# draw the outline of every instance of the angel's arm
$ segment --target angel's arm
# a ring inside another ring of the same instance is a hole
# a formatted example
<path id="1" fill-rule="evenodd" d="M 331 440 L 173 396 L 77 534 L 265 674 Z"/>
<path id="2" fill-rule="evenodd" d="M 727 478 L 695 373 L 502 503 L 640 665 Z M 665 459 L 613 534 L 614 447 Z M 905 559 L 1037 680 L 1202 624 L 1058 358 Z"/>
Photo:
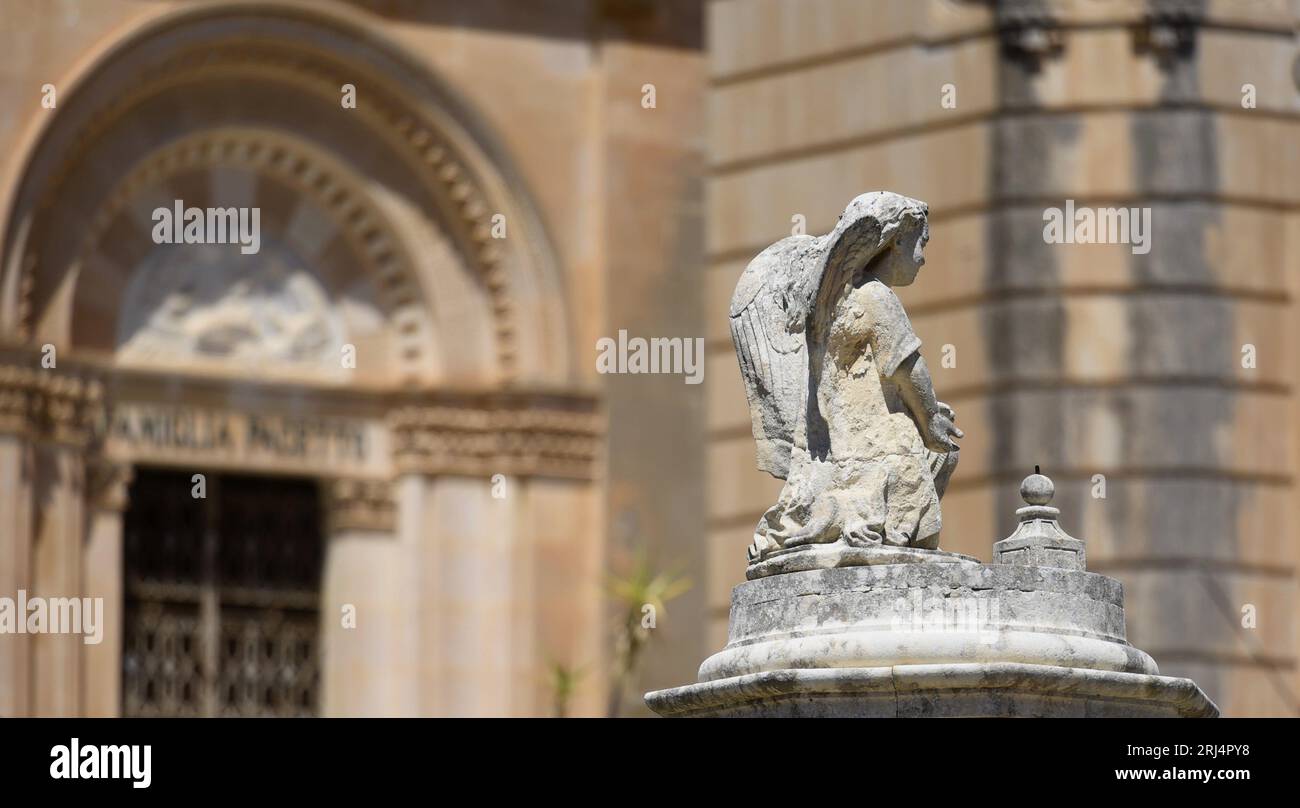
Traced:
<path id="1" fill-rule="evenodd" d="M 951 439 L 964 437 L 964 433 L 953 424 L 949 412 L 945 412 L 936 399 L 927 365 L 918 351 L 914 351 L 898 365 L 891 378 L 899 390 L 901 397 L 913 416 L 925 446 L 935 452 L 950 452 L 957 448 Z"/>

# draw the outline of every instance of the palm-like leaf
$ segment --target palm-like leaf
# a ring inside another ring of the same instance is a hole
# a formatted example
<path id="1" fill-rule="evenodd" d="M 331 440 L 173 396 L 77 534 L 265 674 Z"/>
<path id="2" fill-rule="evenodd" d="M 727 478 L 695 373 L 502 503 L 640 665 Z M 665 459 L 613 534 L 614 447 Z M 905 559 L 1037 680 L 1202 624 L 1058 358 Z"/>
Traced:
<path id="1" fill-rule="evenodd" d="M 691 580 L 674 572 L 656 572 L 644 548 L 639 548 L 628 570 L 620 575 L 609 575 L 606 584 L 608 592 L 619 603 L 622 616 L 616 651 L 616 667 L 610 702 L 610 717 L 616 716 L 620 708 L 624 687 L 631 678 L 639 660 L 641 651 L 650 638 L 650 631 L 642 625 L 643 610 L 647 605 L 653 609 L 656 619 L 667 614 L 666 604 L 691 589 Z"/>
<path id="2" fill-rule="evenodd" d="M 644 604 L 653 606 L 657 614 L 666 614 L 666 604 L 689 590 L 693 584 L 691 580 L 674 572 L 656 572 L 643 547 L 638 552 L 629 570 L 623 575 L 609 575 L 606 588 L 628 611 L 639 614 Z"/>

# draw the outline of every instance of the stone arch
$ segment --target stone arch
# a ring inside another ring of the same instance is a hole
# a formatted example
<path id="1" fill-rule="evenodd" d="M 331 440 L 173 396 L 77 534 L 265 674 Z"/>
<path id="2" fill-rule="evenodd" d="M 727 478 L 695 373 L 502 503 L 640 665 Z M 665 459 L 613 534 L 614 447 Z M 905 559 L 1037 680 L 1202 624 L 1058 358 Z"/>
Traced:
<path id="1" fill-rule="evenodd" d="M 143 324 L 129 315 L 140 307 L 139 294 L 130 292 L 143 284 L 153 288 L 161 278 L 123 277 L 123 271 L 137 269 L 147 258 L 153 242 L 141 237 L 145 207 L 161 201 L 148 195 L 170 179 L 190 177 L 189 188 L 200 191 L 199 198 L 186 191 L 186 203 L 204 207 L 209 200 L 192 178 L 214 168 L 248 172 L 243 175 L 289 189 L 289 209 L 283 209 L 287 195 L 267 191 L 259 202 L 262 248 L 270 237 L 287 244 L 289 250 L 308 260 L 329 294 L 355 287 L 354 270 L 372 282 L 373 300 L 390 326 L 377 360 L 362 364 L 362 380 L 437 378 L 439 368 L 428 347 L 437 341 L 414 279 L 409 254 L 379 209 L 357 188 L 358 179 L 336 159 L 303 142 L 273 132 L 225 126 L 183 137 L 152 153 L 131 169 L 98 209 L 71 265 L 78 276 L 73 290 L 68 327 L 70 342 L 77 351 L 99 350 L 130 362 L 134 357 L 122 355 Z M 354 344 L 356 329 L 349 329 L 334 342 Z M 192 368 L 197 357 L 191 354 L 184 361 Z M 311 375 L 318 382 L 329 376 L 319 372 Z M 149 364 L 159 364 L 157 356 L 149 356 Z"/>
<path id="2" fill-rule="evenodd" d="M 394 327 L 394 384 L 417 387 L 441 383 L 472 387 L 569 383 L 572 365 L 563 286 L 544 226 L 503 152 L 472 112 L 423 67 L 373 30 L 354 12 L 334 4 L 289 4 L 268 8 L 249 5 L 192 8 L 165 12 L 94 57 L 60 91 L 60 107 L 29 136 L 22 175 L 5 207 L 5 250 L 0 297 L 0 332 L 23 341 L 59 341 L 94 352 L 105 348 L 103 325 L 95 326 L 93 308 L 106 306 L 93 258 L 119 225 L 134 193 L 223 161 L 241 163 L 261 178 L 278 177 L 333 213 L 337 229 L 351 245 Z M 343 109 L 339 101 L 343 83 L 357 88 L 357 109 Z M 506 216 L 508 238 L 492 238 L 492 216 Z"/>

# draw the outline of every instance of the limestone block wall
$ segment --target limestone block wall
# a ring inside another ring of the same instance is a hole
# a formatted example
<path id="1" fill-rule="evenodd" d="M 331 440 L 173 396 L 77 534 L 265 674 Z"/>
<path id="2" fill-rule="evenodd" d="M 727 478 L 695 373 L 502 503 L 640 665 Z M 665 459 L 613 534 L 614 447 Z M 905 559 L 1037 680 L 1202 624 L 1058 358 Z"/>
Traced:
<path id="1" fill-rule="evenodd" d="M 1088 541 L 1090 568 L 1122 579 L 1128 591 L 1130 637 L 1172 675 L 1193 677 L 1229 715 L 1296 715 L 1297 589 L 1295 350 L 1291 347 L 1296 257 L 1297 109 L 1295 17 L 1289 3 L 1181 4 L 1122 2 L 979 3 L 720 0 L 709 5 L 711 92 L 707 320 L 710 324 L 709 475 L 710 616 L 715 647 L 725 634 L 728 589 L 743 576 L 743 547 L 781 484 L 756 470 L 743 391 L 725 322 L 727 303 L 738 274 L 759 249 L 791 232 L 792 216 L 803 215 L 809 234 L 825 233 L 846 201 L 864 190 L 888 189 L 928 201 L 933 225 L 927 265 L 915 286 L 900 292 L 924 345 L 940 398 L 953 405 L 965 432 L 961 465 L 944 501 L 944 547 L 988 558 L 992 541 L 1011 533 L 1018 481 L 1038 463 L 1056 479 L 1064 527 Z M 1043 209 L 1066 205 L 1150 209 L 1150 251 L 1136 255 L 1129 244 L 1047 244 Z M 1254 85 L 1256 107 L 1242 107 L 1244 84 Z"/>
<path id="2" fill-rule="evenodd" d="M 710 167 L 706 282 L 710 349 L 708 370 L 710 606 L 711 638 L 716 649 L 725 642 L 729 589 L 743 578 L 745 549 L 759 515 L 774 501 L 782 482 L 754 469 L 754 447 L 744 392 L 727 325 L 727 308 L 737 279 L 753 255 L 803 222 L 809 234 L 827 233 L 847 201 L 867 189 L 888 189 L 929 202 L 934 233 L 919 287 L 904 294 L 923 340 L 933 341 L 919 320 L 911 291 L 946 289 L 959 300 L 971 296 L 956 285 L 963 272 L 939 255 L 943 239 L 968 265 L 977 259 L 969 237 L 945 236 L 971 216 L 990 196 L 990 182 L 982 168 L 989 146 L 987 122 L 993 103 L 997 48 L 985 9 L 950 4 L 825 2 L 741 2 L 711 2 L 707 19 L 712 92 L 709 101 Z M 940 85 L 961 77 L 958 111 L 939 106 Z M 956 406 L 964 429 L 968 423 L 959 403 L 950 397 L 942 371 L 934 370 L 937 390 Z M 945 37 L 956 42 L 924 44 Z"/>

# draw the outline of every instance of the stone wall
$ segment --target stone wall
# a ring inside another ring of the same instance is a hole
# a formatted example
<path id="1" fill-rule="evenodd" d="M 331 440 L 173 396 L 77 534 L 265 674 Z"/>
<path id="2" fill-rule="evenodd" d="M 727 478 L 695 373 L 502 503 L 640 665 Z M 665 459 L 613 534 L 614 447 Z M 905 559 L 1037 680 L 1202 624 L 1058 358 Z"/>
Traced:
<path id="1" fill-rule="evenodd" d="M 933 234 L 918 284 L 900 293 L 921 338 L 940 398 L 954 406 L 965 433 L 961 464 L 944 500 L 943 548 L 988 558 L 992 542 L 1008 534 L 1017 481 L 1038 463 L 1056 479 L 1067 530 L 1087 540 L 1092 569 L 1120 578 L 1128 588 L 1130 639 L 1155 657 L 1163 674 L 1194 677 L 1228 715 L 1295 715 L 1297 646 L 1294 352 L 1289 339 L 1297 265 L 1297 93 L 1293 10 L 1287 3 L 1233 3 L 1149 4 L 1122 2 L 897 2 L 720 0 L 709 5 L 711 163 L 706 318 L 710 328 L 709 443 L 710 626 L 714 648 L 723 644 L 729 588 L 743 576 L 742 547 L 780 484 L 757 471 L 740 377 L 725 324 L 730 293 L 747 260 L 805 216 L 809 234 L 827 233 L 845 202 L 865 190 L 886 189 L 929 202 Z M 1069 199 L 1081 206 L 1151 208 L 1151 252 L 1135 255 L 1128 244 L 1047 244 L 1042 212 Z M 1256 86 L 1258 108 L 1242 108 L 1243 83 Z M 1256 367 L 1242 367 L 1245 345 L 1255 347 Z M 1243 610 L 1252 606 L 1258 623 L 1243 629 Z"/>

